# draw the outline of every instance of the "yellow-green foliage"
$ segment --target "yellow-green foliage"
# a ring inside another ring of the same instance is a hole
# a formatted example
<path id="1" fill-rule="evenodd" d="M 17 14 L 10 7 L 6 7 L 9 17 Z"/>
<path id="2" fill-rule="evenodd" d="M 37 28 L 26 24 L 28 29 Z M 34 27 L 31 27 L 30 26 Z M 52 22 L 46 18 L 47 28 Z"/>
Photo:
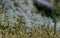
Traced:
<path id="1" fill-rule="evenodd" d="M 17 23 L 16 21 L 15 26 L 11 27 L 13 26 L 9 26 L 9 22 L 7 21 L 4 22 L 3 20 L 4 24 L 3 25 L 0 21 L 0 29 L 1 31 L 0 32 L 2 32 L 2 38 L 52 38 L 57 37 L 55 38 L 60 38 L 60 32 L 57 32 L 55 36 L 54 35 L 54 28 L 49 28 L 45 25 L 40 26 L 37 28 L 33 27 L 33 29 L 32 27 L 30 31 L 26 26 L 25 28 L 25 23 L 22 19 L 20 16 L 17 20 Z"/>
<path id="2" fill-rule="evenodd" d="M 2 14 L 5 10 L 5 8 L 0 8 L 0 14 Z"/>

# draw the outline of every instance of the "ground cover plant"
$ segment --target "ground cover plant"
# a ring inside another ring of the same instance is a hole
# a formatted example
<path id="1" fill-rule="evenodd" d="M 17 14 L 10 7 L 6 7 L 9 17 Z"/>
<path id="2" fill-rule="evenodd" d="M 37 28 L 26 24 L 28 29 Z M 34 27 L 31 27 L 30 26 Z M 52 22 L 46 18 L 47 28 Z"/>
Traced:
<path id="1" fill-rule="evenodd" d="M 59 27 L 60 27 L 60 22 L 59 22 L 60 21 L 60 5 L 59 4 L 60 4 L 60 2 L 59 1 L 56 2 L 54 0 L 49 0 L 49 2 L 51 2 L 52 4 L 54 4 L 55 7 L 56 7 L 56 10 L 52 9 L 51 14 L 49 17 L 47 17 L 44 10 L 39 11 L 38 9 L 35 7 L 35 5 L 34 5 L 32 0 L 0 0 L 0 36 L 1 38 L 60 38 L 60 28 Z M 54 3 L 55 3 L 55 4 Z M 58 26 L 59 25 L 59 26 Z"/>

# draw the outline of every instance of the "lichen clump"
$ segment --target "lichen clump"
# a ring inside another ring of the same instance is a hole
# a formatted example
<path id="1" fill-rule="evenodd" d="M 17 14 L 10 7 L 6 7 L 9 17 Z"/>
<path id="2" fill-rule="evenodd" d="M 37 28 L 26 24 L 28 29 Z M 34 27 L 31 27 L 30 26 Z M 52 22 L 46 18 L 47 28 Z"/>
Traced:
<path id="1" fill-rule="evenodd" d="M 56 37 L 52 34 L 54 33 L 53 28 L 54 30 L 53 25 L 54 25 L 53 18 L 52 20 L 50 16 L 49 18 L 45 16 L 42 16 L 40 13 L 33 4 L 33 1 L 31 0 L 2 0 L 0 3 L 1 3 L 0 6 L 3 6 L 5 8 L 1 9 L 0 11 L 1 12 L 0 17 L 0 29 L 1 31 L 0 32 L 2 32 L 2 38 L 49 38 L 47 37 L 51 38 Z M 57 38 L 59 38 L 60 37 L 60 35 L 59 37 L 60 33 L 58 36 L 58 33 L 56 33 L 57 35 L 56 34 Z M 47 27 L 49 24 L 49 30 Z M 2 13 L 1 11 L 2 10 Z M 45 27 L 45 25 L 46 25 L 46 26 Z M 51 27 L 51 28 L 50 29 L 50 27 Z M 46 35 L 46 36 L 45 37 L 45 35 Z"/>

